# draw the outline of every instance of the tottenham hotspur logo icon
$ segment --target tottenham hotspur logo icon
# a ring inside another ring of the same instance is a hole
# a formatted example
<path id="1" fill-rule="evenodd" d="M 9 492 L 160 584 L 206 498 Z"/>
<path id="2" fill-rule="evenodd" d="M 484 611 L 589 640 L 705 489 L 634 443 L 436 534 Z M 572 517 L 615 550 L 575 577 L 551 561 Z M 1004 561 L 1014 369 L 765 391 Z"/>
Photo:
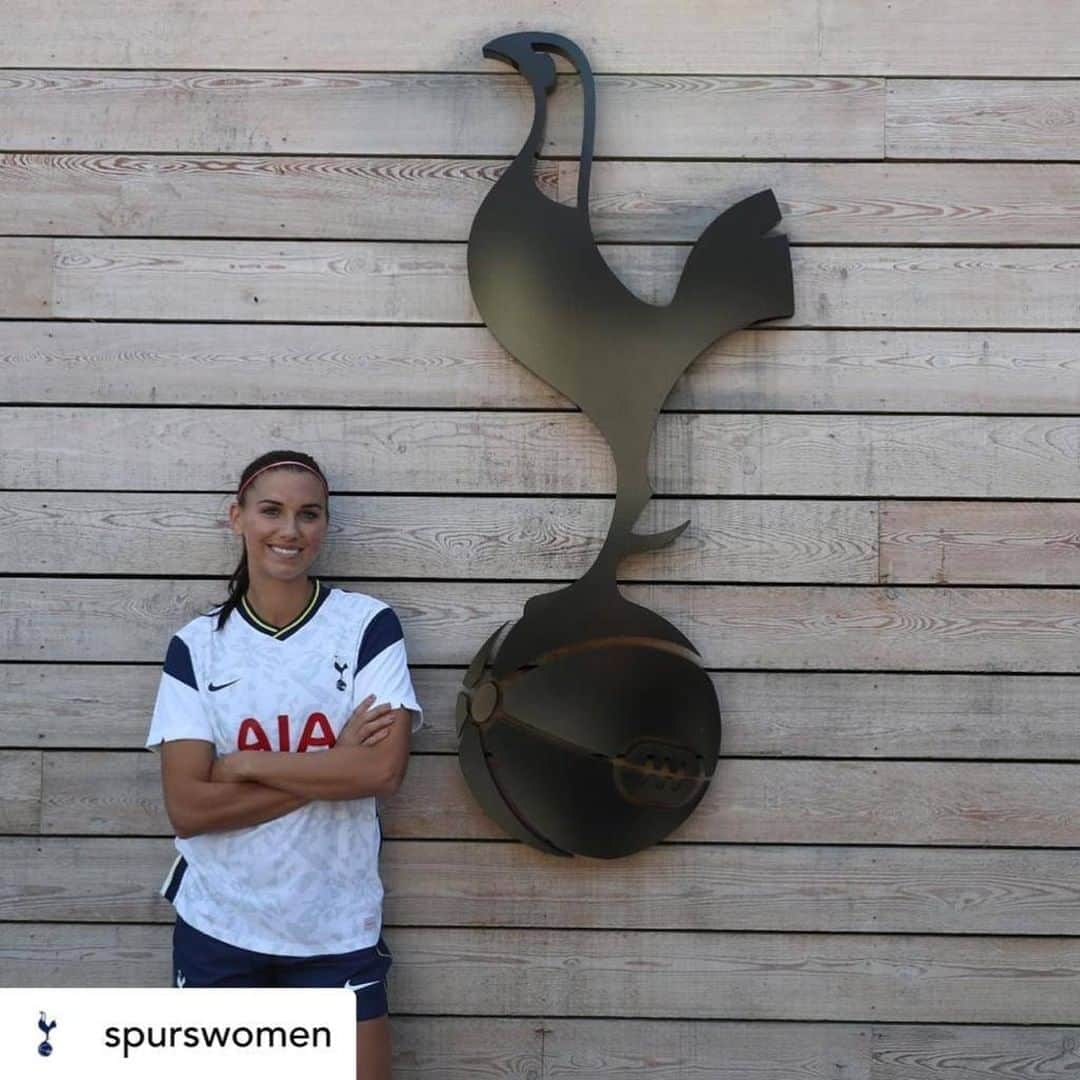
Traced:
<path id="1" fill-rule="evenodd" d="M 37 1047 L 39 1055 L 47 1057 L 52 1053 L 53 1048 L 49 1040 L 49 1035 L 52 1029 L 58 1025 L 55 1020 L 49 1022 L 44 1011 L 41 1011 L 37 1027 L 45 1034 L 45 1039 Z"/>
<path id="2" fill-rule="evenodd" d="M 335 656 L 334 661 L 334 666 L 339 676 L 336 685 L 336 689 L 340 691 L 345 691 L 347 687 L 343 677 L 348 665 L 339 656 Z"/>

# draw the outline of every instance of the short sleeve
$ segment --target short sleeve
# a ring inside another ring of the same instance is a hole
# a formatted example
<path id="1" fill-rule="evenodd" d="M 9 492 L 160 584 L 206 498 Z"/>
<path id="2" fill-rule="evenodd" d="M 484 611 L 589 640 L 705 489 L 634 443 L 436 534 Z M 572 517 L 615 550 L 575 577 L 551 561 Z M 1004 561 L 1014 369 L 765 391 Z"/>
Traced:
<path id="1" fill-rule="evenodd" d="M 403 631 L 399 620 L 392 608 L 384 607 L 368 623 L 362 635 L 354 669 L 352 704 L 353 709 L 370 694 L 374 694 L 376 702 L 407 709 L 411 715 L 411 731 L 415 734 L 425 726 L 422 710 L 417 700 L 408 670 Z"/>
<path id="2" fill-rule="evenodd" d="M 171 639 L 166 655 L 145 747 L 155 752 L 163 741 L 182 739 L 198 739 L 215 743 L 214 735 L 200 699 L 198 684 L 189 647 L 181 637 L 175 636 Z"/>

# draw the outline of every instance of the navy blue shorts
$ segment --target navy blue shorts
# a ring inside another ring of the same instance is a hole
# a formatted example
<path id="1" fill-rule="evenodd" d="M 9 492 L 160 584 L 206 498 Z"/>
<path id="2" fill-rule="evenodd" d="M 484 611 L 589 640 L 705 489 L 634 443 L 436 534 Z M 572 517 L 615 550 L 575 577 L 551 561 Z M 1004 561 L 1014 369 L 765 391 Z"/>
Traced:
<path id="1" fill-rule="evenodd" d="M 346 987 L 355 990 L 357 1020 L 375 1019 L 387 1014 L 388 973 L 392 963 L 392 953 L 381 936 L 375 945 L 351 952 L 303 957 L 271 955 L 247 950 L 221 941 L 194 928 L 177 914 L 173 937 L 173 977 L 175 986 L 196 988 L 213 987 Z"/>

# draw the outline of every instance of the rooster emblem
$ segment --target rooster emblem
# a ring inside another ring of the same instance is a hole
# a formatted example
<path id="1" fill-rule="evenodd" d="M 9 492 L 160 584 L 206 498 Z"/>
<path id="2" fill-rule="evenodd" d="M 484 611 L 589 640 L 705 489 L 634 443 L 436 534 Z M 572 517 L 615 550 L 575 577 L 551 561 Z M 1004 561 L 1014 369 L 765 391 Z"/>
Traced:
<path id="1" fill-rule="evenodd" d="M 46 1057 L 51 1055 L 53 1048 L 49 1040 L 49 1036 L 51 1032 L 57 1025 L 56 1021 L 48 1021 L 45 1012 L 41 1011 L 37 1027 L 44 1033 L 45 1037 L 44 1041 L 37 1046 L 38 1054 Z"/>
<path id="2" fill-rule="evenodd" d="M 772 191 L 757 192 L 716 216 L 689 253 L 672 302 L 662 307 L 636 298 L 610 269 L 595 245 L 589 218 L 589 191 L 596 109 L 595 85 L 585 53 L 570 39 L 552 33 L 524 32 L 499 37 L 484 46 L 484 55 L 511 64 L 532 85 L 534 122 L 520 151 L 488 194 L 473 221 L 468 247 L 469 282 L 477 307 L 497 340 L 517 359 L 575 403 L 601 431 L 613 451 L 617 475 L 615 507 L 606 539 L 592 567 L 572 586 L 528 600 L 522 618 L 484 643 L 470 667 L 458 703 L 459 760 L 469 786 L 489 816 L 518 839 L 551 853 L 613 858 L 661 840 L 689 814 L 705 792 L 719 752 L 720 716 L 714 689 L 692 644 L 663 617 L 623 597 L 616 583 L 617 564 L 627 554 L 658 549 L 676 540 L 688 523 L 650 536 L 633 530 L 652 494 L 646 459 L 659 412 L 678 376 L 716 339 L 759 320 L 793 314 L 791 263 L 786 236 L 765 234 L 781 219 Z M 580 76 L 585 104 L 576 206 L 554 203 L 534 184 L 533 165 L 544 138 L 548 94 L 557 82 L 552 52 L 570 61 Z"/>

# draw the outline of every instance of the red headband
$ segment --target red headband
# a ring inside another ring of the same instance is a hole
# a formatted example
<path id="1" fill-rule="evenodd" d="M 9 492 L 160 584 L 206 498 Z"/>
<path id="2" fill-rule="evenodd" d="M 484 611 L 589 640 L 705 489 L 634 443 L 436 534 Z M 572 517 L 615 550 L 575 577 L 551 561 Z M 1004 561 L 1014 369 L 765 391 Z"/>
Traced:
<path id="1" fill-rule="evenodd" d="M 246 488 L 251 484 L 253 480 L 264 472 L 274 468 L 285 466 L 293 466 L 301 468 L 317 476 L 321 480 L 328 497 L 328 490 L 325 478 L 315 469 L 303 462 L 295 460 L 285 460 L 271 463 L 257 470 L 243 482 L 237 492 L 237 500 L 241 496 Z"/>

